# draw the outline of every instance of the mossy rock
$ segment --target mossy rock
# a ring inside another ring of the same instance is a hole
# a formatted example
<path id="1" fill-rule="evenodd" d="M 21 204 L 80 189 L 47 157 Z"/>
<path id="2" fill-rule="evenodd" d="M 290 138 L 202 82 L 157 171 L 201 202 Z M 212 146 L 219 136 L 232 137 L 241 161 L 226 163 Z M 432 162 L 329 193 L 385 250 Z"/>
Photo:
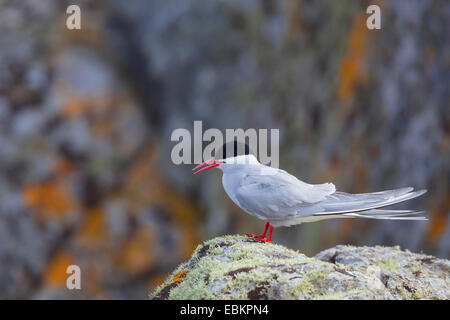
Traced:
<path id="1" fill-rule="evenodd" d="M 198 246 L 190 260 L 178 266 L 160 287 L 150 295 L 151 299 L 324 299 L 450 299 L 450 261 L 420 254 L 403 251 L 398 247 L 363 247 L 339 246 L 324 251 L 312 258 L 293 250 L 271 243 L 261 243 L 244 236 L 225 236 L 210 240 Z"/>

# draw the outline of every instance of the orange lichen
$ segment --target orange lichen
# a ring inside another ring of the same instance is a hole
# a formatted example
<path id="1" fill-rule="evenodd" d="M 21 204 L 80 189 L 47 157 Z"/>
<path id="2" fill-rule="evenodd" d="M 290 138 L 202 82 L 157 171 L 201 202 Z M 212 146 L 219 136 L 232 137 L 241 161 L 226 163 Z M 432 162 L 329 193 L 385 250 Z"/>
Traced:
<path id="1" fill-rule="evenodd" d="M 107 227 L 105 223 L 105 214 L 101 208 L 92 208 L 85 213 L 85 217 L 84 221 L 77 234 L 78 238 L 82 244 L 91 245 L 96 245 L 104 243 L 108 240 L 108 232 Z"/>
<path id="2" fill-rule="evenodd" d="M 430 206 L 429 215 L 430 221 L 428 230 L 427 234 L 430 241 L 434 242 L 438 240 L 442 236 L 446 229 L 447 225 L 448 218 L 447 213 L 450 209 L 450 204 L 449 206 L 450 199 L 450 195 L 447 193 L 447 197 L 443 199 L 437 199 L 436 196 L 430 196 L 429 201 Z"/>
<path id="3" fill-rule="evenodd" d="M 445 230 L 446 229 L 447 221 L 447 217 L 442 215 L 432 216 L 430 223 L 429 232 L 428 230 L 429 239 L 434 242 L 434 241 L 438 240 Z"/>
<path id="4" fill-rule="evenodd" d="M 151 250 L 151 246 L 153 238 L 153 230 L 141 228 L 129 239 L 127 239 L 116 255 L 113 256 L 113 261 L 122 269 L 130 273 L 137 273 L 142 272 L 149 268 L 155 261 L 155 254 L 154 250 Z"/>
<path id="5" fill-rule="evenodd" d="M 366 41 L 368 30 L 366 26 L 366 16 L 364 12 L 359 12 L 354 19 L 349 38 L 347 52 L 342 62 L 339 77 L 337 93 L 338 99 L 343 102 L 347 102 L 353 98 L 356 86 L 360 81 L 364 79 L 363 68 L 363 60 L 366 54 Z"/>
<path id="6" fill-rule="evenodd" d="M 69 191 L 65 188 L 64 184 L 58 181 L 47 182 L 26 186 L 23 191 L 23 200 L 26 207 L 38 214 L 40 218 L 48 219 L 66 217 L 75 207 L 75 200 Z"/>
<path id="7" fill-rule="evenodd" d="M 74 264 L 74 260 L 69 252 L 63 251 L 57 254 L 50 260 L 44 273 L 44 282 L 48 285 L 57 287 L 61 287 L 65 286 L 67 278 L 70 275 L 66 273 L 67 267 Z"/>
<path id="8" fill-rule="evenodd" d="M 182 277 L 189 272 L 187 270 L 183 270 L 181 271 L 176 275 L 173 278 L 173 282 L 180 282 Z"/>

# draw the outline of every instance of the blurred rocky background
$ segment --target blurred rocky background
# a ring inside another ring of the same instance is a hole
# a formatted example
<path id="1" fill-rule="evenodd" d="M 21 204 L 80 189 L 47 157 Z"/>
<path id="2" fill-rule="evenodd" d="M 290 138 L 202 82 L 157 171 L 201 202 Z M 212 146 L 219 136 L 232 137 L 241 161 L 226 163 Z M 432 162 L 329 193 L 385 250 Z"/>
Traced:
<path id="1" fill-rule="evenodd" d="M 391 245 L 444 258 L 450 258 L 450 109 L 449 105 L 450 61 L 450 4 L 447 0 L 329 1 L 218 0 L 214 1 L 113 0 L 107 1 L 1 0 L 0 13 L 0 298 L 16 299 L 76 298 L 143 299 L 181 262 L 187 260 L 200 241 L 228 233 L 262 232 L 264 223 L 242 212 L 225 196 L 219 171 L 193 177 L 190 165 L 174 165 L 170 159 L 172 131 L 178 128 L 192 129 L 194 120 L 203 120 L 203 128 L 280 129 L 280 166 L 311 184 L 333 181 L 341 192 L 366 192 L 408 186 L 429 189 L 425 196 L 398 207 L 428 210 L 429 222 L 333 220 L 274 230 L 275 241 L 311 256 L 339 244 L 366 245 Z M 82 291 L 66 289 L 66 268 L 75 263 L 82 269 Z M 366 29 L 366 7 L 373 3 L 381 6 L 382 30 Z M 66 7 L 72 3 L 81 6 L 81 30 L 66 29 Z"/>

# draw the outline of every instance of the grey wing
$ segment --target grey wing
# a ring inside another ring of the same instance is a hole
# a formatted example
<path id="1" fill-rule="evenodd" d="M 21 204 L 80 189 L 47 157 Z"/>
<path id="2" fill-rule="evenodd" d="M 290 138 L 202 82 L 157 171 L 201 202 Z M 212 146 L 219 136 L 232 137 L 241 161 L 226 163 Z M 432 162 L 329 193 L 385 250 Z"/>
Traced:
<path id="1" fill-rule="evenodd" d="M 236 198 L 243 209 L 249 213 L 265 220 L 281 219 L 298 214 L 300 209 L 325 199 L 329 195 L 336 191 L 333 184 L 329 183 L 314 185 L 305 183 L 283 170 L 277 170 L 276 174 L 265 175 L 261 175 L 257 173 L 249 173 L 242 178 L 239 186 L 236 191 Z"/>
<path id="2" fill-rule="evenodd" d="M 243 209 L 259 218 L 273 222 L 280 221 L 303 219 L 305 217 L 313 217 L 320 220 L 337 217 L 360 217 L 382 219 L 411 219 L 398 217 L 420 213 L 419 211 L 406 210 L 402 211 L 388 210 L 376 210 L 384 207 L 415 198 L 425 193 L 426 189 L 414 191 L 411 187 L 369 193 L 355 194 L 336 192 L 333 184 L 329 183 L 314 185 L 305 183 L 293 176 L 282 170 L 278 170 L 276 175 L 269 175 L 247 174 L 241 181 L 239 188 L 237 188 L 236 197 Z"/>

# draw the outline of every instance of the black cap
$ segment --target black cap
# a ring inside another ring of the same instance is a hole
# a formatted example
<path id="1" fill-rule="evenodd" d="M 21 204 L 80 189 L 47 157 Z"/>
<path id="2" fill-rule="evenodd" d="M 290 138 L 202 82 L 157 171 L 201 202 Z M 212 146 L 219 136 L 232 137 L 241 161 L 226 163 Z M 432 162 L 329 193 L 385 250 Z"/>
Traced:
<path id="1" fill-rule="evenodd" d="M 234 140 L 236 141 L 226 143 L 220 148 L 216 154 L 216 158 L 218 159 L 220 158 L 224 159 L 232 157 L 236 157 L 242 155 L 247 155 L 252 153 L 250 150 L 249 146 L 247 144 Z"/>

